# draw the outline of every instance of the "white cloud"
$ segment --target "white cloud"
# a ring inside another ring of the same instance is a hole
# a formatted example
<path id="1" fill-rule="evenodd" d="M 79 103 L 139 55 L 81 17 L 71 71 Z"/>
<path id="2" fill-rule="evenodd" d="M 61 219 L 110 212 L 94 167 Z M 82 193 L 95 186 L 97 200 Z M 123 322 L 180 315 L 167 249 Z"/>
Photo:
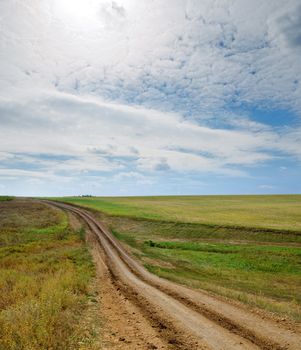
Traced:
<path id="1" fill-rule="evenodd" d="M 271 26 L 275 32 L 277 38 L 278 36 L 278 40 L 281 40 L 283 44 L 286 44 L 288 48 L 293 49 L 300 50 L 301 46 L 301 3 L 292 3 L 287 4 L 289 5 L 279 10 L 275 17 L 272 20 Z"/>
<path id="2" fill-rule="evenodd" d="M 265 185 L 260 185 L 259 188 L 262 189 L 270 190 L 275 188 L 275 186 L 271 185 L 263 184 Z"/>
<path id="3" fill-rule="evenodd" d="M 144 176 L 146 175 L 136 172 L 130 171 L 128 172 L 121 172 L 113 176 L 113 180 L 119 183 L 121 182 L 124 184 L 128 183 L 126 182 L 135 183 L 141 185 L 151 185 L 155 183 L 156 182 L 155 179 L 149 176 Z"/>
<path id="4" fill-rule="evenodd" d="M 36 171 L 20 170 L 19 174 L 31 174 L 35 177 L 40 172 L 55 173 L 59 176 L 69 174 L 88 174 L 92 172 L 113 172 L 131 173 L 128 169 L 139 169 L 146 172 L 174 171 L 183 172 L 210 172 L 235 176 L 244 176 L 245 171 L 236 167 L 253 166 L 274 158 L 273 151 L 280 151 L 284 154 L 298 154 L 298 147 L 294 143 L 300 132 L 295 130 L 279 134 L 265 127 L 247 129 L 244 127 L 236 130 L 210 128 L 184 119 L 176 113 L 166 113 L 104 102 L 89 98 L 82 98 L 60 93 L 54 93 L 45 98 L 45 93 L 38 99 L 36 94 L 34 100 L 26 100 L 15 103 L 5 100 L 0 101 L 0 118 L 1 126 L 0 133 L 3 162 L 7 166 L 21 163 L 21 167 L 34 166 Z M 10 175 L 14 175 L 16 171 L 12 169 Z"/>
<path id="5" fill-rule="evenodd" d="M 63 182 L 67 182 L 71 180 L 71 176 L 63 176 L 55 175 L 55 172 L 48 169 L 48 171 L 47 172 L 43 171 L 34 171 L 19 169 L 10 168 L 6 168 L 4 169 L 0 169 L 0 179 L 5 180 L 3 179 L 14 180 L 20 178 L 27 178 L 28 180 L 32 180 L 34 179 L 38 181 L 40 180 L 57 181 Z"/>
<path id="6" fill-rule="evenodd" d="M 279 108 L 289 110 L 301 115 L 300 5 L 298 0 L 237 1 L 159 0 L 150 1 L 132 0 L 43 0 L 16 1 L 0 0 L 0 141 L 0 177 L 19 177 L 68 182 L 79 176 L 98 176 L 111 173 L 114 180 L 125 181 L 130 178 L 142 183 L 153 182 L 156 175 L 170 172 L 187 173 L 209 173 L 231 176 L 247 176 L 249 168 L 258 166 L 279 157 L 301 158 L 301 129 L 288 127 L 282 130 L 255 120 L 246 113 L 232 112 L 233 107 Z"/>
<path id="7" fill-rule="evenodd" d="M 102 0 L 78 1 L 87 11 L 81 18 L 80 26 L 69 0 L 62 11 L 57 4 L 66 3 L 66 0 L 39 1 L 33 0 L 26 2 L 20 0 L 15 2 L 1 1 L 0 6 L 2 21 L 0 32 L 2 46 L 1 69 L 3 92 L 11 95 L 11 88 L 54 87 L 60 90 L 78 94 L 92 94 L 125 103 L 141 104 L 158 109 L 182 111 L 199 117 L 211 115 L 218 110 L 243 103 L 280 108 L 289 108 L 301 114 L 301 62 L 297 48 L 300 38 L 300 6 L 297 0 L 250 1 L 244 0 L 234 2 L 227 0 L 217 1 L 169 0 L 163 1 L 118 0 L 114 1 Z"/>

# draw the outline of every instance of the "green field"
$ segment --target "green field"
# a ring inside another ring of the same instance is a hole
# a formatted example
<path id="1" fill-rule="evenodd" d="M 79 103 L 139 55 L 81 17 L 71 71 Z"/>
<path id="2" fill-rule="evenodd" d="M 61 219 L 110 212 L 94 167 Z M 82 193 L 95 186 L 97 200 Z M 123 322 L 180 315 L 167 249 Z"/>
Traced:
<path id="1" fill-rule="evenodd" d="M 100 218 L 110 227 L 115 236 L 129 246 L 135 256 L 152 272 L 162 277 L 246 303 L 254 307 L 260 308 L 301 321 L 301 196 L 297 195 L 288 196 L 240 196 L 152 197 L 110 198 L 64 198 L 60 200 L 92 208 L 98 210 Z"/>
<path id="2" fill-rule="evenodd" d="M 8 201 L 13 200 L 14 197 L 10 196 L 0 196 L 0 201 Z"/>
<path id="3" fill-rule="evenodd" d="M 89 198 L 71 197 L 61 199 L 71 203 L 78 204 L 100 210 L 110 215 L 122 216 L 169 221 L 193 223 L 203 223 L 215 225 L 251 227 L 268 228 L 286 230 L 297 230 L 301 231 L 301 195 L 273 195 L 269 196 L 177 196 L 155 197 L 95 197 Z"/>
<path id="4" fill-rule="evenodd" d="M 85 345 L 85 340 L 90 341 L 90 336 L 83 327 L 79 327 L 88 309 L 89 296 L 92 290 L 90 285 L 94 275 L 94 266 L 83 238 L 83 229 L 76 231 L 70 227 L 66 214 L 42 204 L 22 200 L 0 201 L 0 346 L 0 350 L 33 350 L 50 349 L 54 350 L 67 349 L 93 349 Z"/>

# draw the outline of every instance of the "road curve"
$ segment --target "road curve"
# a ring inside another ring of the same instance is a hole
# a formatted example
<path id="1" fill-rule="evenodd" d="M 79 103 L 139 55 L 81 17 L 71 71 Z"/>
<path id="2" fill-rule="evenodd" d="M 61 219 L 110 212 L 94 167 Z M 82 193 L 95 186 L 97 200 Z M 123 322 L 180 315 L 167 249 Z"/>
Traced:
<path id="1" fill-rule="evenodd" d="M 285 328 L 271 320 L 264 319 L 257 315 L 238 307 L 227 303 L 204 292 L 194 290 L 171 282 L 158 277 L 150 273 L 131 257 L 123 247 L 101 223 L 87 210 L 72 205 L 49 201 L 45 202 L 77 215 L 86 223 L 95 235 L 106 255 L 108 266 L 119 288 L 125 293 L 134 298 L 139 306 L 144 309 L 146 315 L 156 322 L 162 329 L 162 337 L 165 333 L 164 329 L 169 328 L 174 333 L 174 349 L 183 349 L 242 350 L 260 349 L 271 350 L 269 349 L 282 350 L 288 349 L 295 350 L 300 350 L 301 335 L 291 330 Z"/>

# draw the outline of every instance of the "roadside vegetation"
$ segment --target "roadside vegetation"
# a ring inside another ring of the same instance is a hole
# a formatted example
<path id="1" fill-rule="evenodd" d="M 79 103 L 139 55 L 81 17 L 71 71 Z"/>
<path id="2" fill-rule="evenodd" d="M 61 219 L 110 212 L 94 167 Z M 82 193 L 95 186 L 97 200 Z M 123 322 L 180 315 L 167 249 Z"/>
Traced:
<path id="1" fill-rule="evenodd" d="M 0 201 L 9 201 L 14 199 L 14 197 L 10 196 L 0 196 Z"/>
<path id="2" fill-rule="evenodd" d="M 139 198 L 63 198 L 62 200 L 99 210 L 101 218 L 111 229 L 115 236 L 129 246 L 133 253 L 145 266 L 148 270 L 162 277 L 232 299 L 296 320 L 301 322 L 301 196 L 216 196 L 212 199 L 207 197 L 161 197 Z M 193 214 L 190 211 L 192 207 L 195 216 L 189 221 Z"/>
<path id="3" fill-rule="evenodd" d="M 79 327 L 86 311 L 92 292 L 91 285 L 95 273 L 91 257 L 84 242 L 82 229 L 77 231 L 70 227 L 66 214 L 43 204 L 22 200 L 0 201 L 0 346 L 0 350 L 31 350 L 92 349 L 93 337 L 84 327 Z"/>

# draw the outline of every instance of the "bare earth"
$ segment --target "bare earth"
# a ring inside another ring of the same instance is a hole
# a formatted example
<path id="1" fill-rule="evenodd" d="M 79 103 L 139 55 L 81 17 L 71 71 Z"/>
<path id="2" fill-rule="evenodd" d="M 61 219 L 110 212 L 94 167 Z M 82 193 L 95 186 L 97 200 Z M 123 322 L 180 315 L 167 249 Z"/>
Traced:
<path id="1" fill-rule="evenodd" d="M 269 318 L 265 315 L 254 313 L 239 305 L 234 305 L 220 298 L 173 283 L 151 274 L 132 258 L 120 243 L 114 238 L 106 227 L 96 219 L 90 211 L 81 209 L 70 205 L 48 202 L 76 215 L 90 228 L 88 238 L 91 243 L 93 256 L 96 263 L 101 286 L 101 296 L 103 324 L 103 349 L 212 349 L 216 350 L 261 349 L 283 349 L 301 350 L 301 333 L 298 327 L 287 322 L 282 322 Z"/>

